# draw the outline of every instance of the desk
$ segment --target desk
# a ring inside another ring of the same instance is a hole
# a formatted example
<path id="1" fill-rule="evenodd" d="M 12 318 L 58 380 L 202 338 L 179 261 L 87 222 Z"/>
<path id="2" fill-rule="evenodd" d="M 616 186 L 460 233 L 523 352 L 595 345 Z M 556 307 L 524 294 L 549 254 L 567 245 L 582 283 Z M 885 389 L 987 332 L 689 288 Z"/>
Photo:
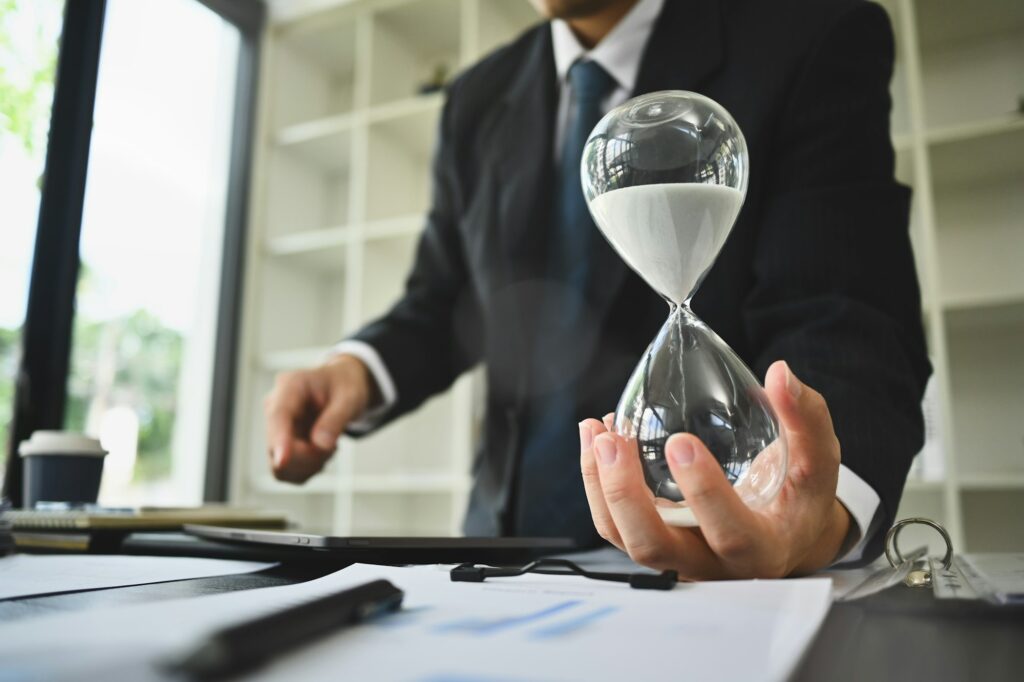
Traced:
<path id="1" fill-rule="evenodd" d="M 897 587 L 856 602 L 834 604 L 821 630 L 806 657 L 799 666 L 794 679 L 802 681 L 889 680 L 1019 680 L 1024 669 L 1024 609 L 999 609 L 975 602 L 936 602 L 928 590 Z M 318 577 L 338 567 L 284 565 L 254 574 L 226 576 L 32 598 L 0 602 L 0 622 L 55 612 L 118 604 L 135 603 L 289 584 Z"/>

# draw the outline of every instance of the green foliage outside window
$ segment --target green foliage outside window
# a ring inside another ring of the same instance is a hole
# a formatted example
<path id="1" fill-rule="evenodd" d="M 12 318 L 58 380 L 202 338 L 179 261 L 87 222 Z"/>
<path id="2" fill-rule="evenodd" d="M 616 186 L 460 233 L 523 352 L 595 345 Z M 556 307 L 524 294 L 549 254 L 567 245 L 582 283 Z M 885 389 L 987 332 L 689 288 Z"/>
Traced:
<path id="1" fill-rule="evenodd" d="M 45 149 L 45 137 L 48 127 L 57 55 L 57 44 L 44 39 L 42 26 L 37 27 L 29 55 L 15 49 L 13 26 L 17 13 L 30 2 L 38 3 L 42 0 L 0 0 L 0 140 L 19 142 L 29 155 L 41 159 Z M 6 458 L 9 434 L 8 430 L 13 411 L 15 377 L 20 353 L 20 329 L 0 328 L 0 466 Z M 63 3 L 58 0 L 51 0 L 55 12 L 59 12 Z M 11 292 L 0 292 L 1 296 Z"/>
<path id="2" fill-rule="evenodd" d="M 91 412 L 101 412 L 105 407 L 126 406 L 133 410 L 139 421 L 138 453 L 135 474 L 136 481 L 165 477 L 171 468 L 171 450 L 176 411 L 176 389 L 181 366 L 183 339 L 180 333 L 163 325 L 156 317 L 143 309 L 111 319 L 90 320 L 78 313 L 74 322 L 71 373 L 68 380 L 65 429 L 86 431 Z M 0 0 L 0 138 L 17 141 L 41 168 L 50 116 L 58 48 L 57 43 L 44 39 L 42 27 L 38 27 L 32 49 L 24 52 L 25 35 L 18 36 L 21 48 L 16 50 L 12 27 L 17 14 L 46 0 Z M 20 356 L 21 330 L 0 327 L 0 468 L 5 460 L 14 400 L 14 381 Z M 83 262 L 80 269 L 79 293 L 88 288 L 90 278 L 95 276 Z M 54 12 L 62 11 L 62 0 L 50 0 Z M 16 71 L 5 67 L 5 63 L 18 65 Z"/>

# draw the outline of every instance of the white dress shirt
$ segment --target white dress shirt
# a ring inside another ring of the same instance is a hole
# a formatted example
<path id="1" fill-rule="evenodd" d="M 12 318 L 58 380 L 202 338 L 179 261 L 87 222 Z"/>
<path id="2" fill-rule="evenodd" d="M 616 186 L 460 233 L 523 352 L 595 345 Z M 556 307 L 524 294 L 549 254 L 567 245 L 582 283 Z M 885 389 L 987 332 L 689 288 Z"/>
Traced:
<path id="1" fill-rule="evenodd" d="M 628 99 L 633 93 L 644 49 L 665 0 L 640 0 L 598 45 L 588 51 L 580 44 L 572 30 L 564 20 L 556 19 L 550 22 L 556 72 L 560 87 L 553 154 L 558 158 L 574 102 L 567 76 L 571 66 L 578 60 L 596 61 L 616 82 L 617 86 L 603 101 L 603 110 L 607 111 Z M 851 532 L 856 541 L 849 543 L 850 549 L 835 563 L 854 562 L 861 557 L 870 537 L 867 532 L 880 503 L 880 498 L 871 486 L 845 466 L 841 464 L 836 495 L 851 515 L 853 522 Z M 332 348 L 332 355 L 349 354 L 362 360 L 377 382 L 383 402 L 347 427 L 354 433 L 364 432 L 372 428 L 397 402 L 397 391 L 391 376 L 376 350 L 364 341 L 346 340 Z"/>

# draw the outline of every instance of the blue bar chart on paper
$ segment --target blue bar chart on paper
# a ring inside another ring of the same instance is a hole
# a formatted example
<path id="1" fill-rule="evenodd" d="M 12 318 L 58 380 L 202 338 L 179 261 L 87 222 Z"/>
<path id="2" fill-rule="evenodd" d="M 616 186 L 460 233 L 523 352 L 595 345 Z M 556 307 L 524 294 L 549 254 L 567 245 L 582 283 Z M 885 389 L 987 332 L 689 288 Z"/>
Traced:
<path id="1" fill-rule="evenodd" d="M 461 618 L 432 623 L 425 621 L 431 609 L 427 607 L 409 609 L 397 615 L 377 621 L 374 626 L 386 629 L 397 629 L 419 626 L 431 634 L 482 637 L 497 635 L 520 635 L 533 640 L 553 639 L 574 634 L 616 613 L 620 608 L 613 606 L 596 606 L 581 600 L 567 600 L 537 609 L 531 609 L 520 612 L 496 615 L 490 614 L 484 617 Z"/>

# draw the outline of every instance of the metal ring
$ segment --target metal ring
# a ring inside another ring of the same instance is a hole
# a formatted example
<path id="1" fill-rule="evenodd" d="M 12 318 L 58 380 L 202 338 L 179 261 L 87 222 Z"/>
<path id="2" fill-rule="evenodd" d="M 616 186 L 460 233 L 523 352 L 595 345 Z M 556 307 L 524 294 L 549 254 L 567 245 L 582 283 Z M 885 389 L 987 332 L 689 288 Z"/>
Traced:
<path id="1" fill-rule="evenodd" d="M 896 567 L 903 564 L 905 560 L 898 548 L 898 536 L 904 527 L 914 524 L 920 524 L 928 526 L 940 533 L 946 545 L 946 552 L 942 560 L 944 569 L 950 569 L 953 555 L 953 547 L 951 539 L 945 528 L 933 520 L 921 517 L 913 517 L 897 521 L 887 533 L 885 539 L 885 555 L 891 566 Z"/>

